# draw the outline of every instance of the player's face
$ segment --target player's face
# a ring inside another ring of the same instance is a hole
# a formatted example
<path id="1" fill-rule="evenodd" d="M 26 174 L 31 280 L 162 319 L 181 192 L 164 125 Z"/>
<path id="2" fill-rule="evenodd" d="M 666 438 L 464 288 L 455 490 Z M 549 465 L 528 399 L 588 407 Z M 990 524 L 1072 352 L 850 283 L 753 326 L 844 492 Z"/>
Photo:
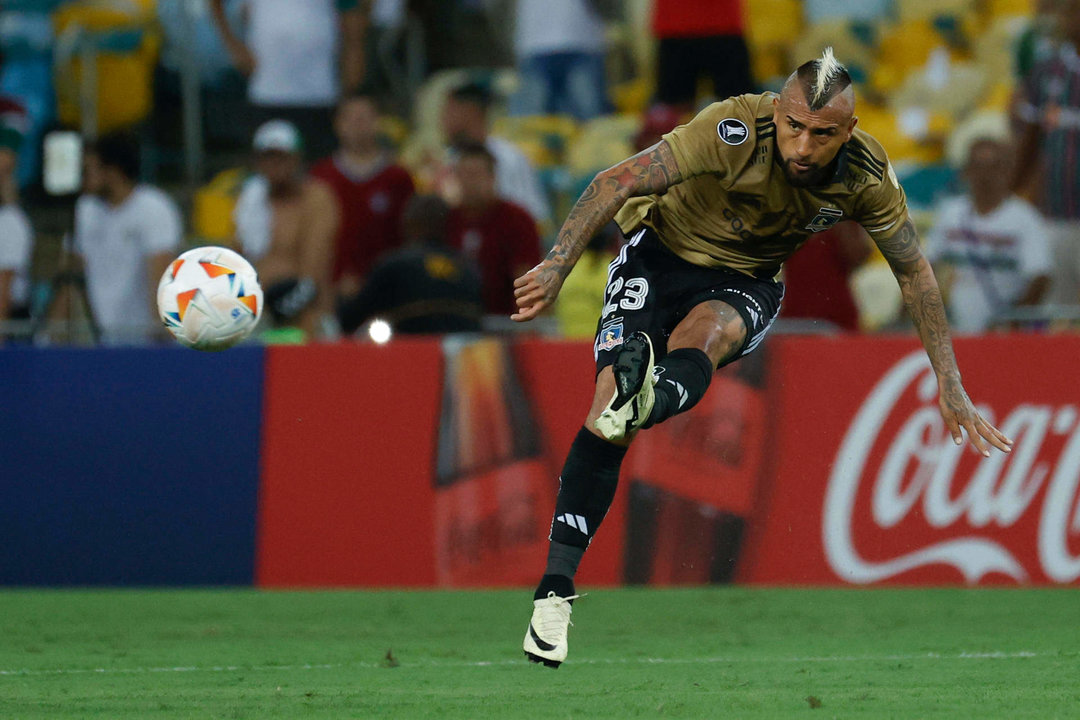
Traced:
<path id="1" fill-rule="evenodd" d="M 341 106 L 335 118 L 335 130 L 341 146 L 347 149 L 363 150 L 375 144 L 378 132 L 378 114 L 374 105 L 369 99 L 357 99 L 347 101 Z"/>
<path id="2" fill-rule="evenodd" d="M 850 138 L 857 120 L 853 117 L 851 105 L 842 93 L 821 109 L 812 111 L 799 91 L 785 91 L 774 103 L 774 122 L 777 128 L 776 143 L 785 176 L 789 183 L 798 188 L 824 184 L 832 170 L 830 166 L 840 149 Z"/>

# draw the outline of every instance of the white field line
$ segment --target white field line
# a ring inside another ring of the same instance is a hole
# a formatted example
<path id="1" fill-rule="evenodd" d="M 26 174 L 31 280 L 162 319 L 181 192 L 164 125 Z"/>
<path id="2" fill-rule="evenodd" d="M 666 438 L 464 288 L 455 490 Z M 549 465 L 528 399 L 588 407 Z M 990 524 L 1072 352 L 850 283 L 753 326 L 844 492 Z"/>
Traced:
<path id="1" fill-rule="evenodd" d="M 872 662 L 908 662 L 934 660 L 1004 660 L 1046 657 L 1056 657 L 1059 653 L 1038 653 L 1027 651 L 1010 652 L 995 651 L 987 652 L 936 653 L 850 656 L 766 657 L 724 657 L 668 658 L 654 657 L 595 659 L 586 658 L 571 660 L 570 665 L 616 665 L 657 664 L 689 665 L 706 664 L 799 663 Z M 183 666 L 167 667 L 19 669 L 0 670 L 0 676 L 24 676 L 94 674 L 205 673 L 290 671 L 310 671 L 350 667 L 363 669 L 386 668 L 385 663 L 357 661 L 348 663 L 238 666 L 231 665 L 215 666 Z M 490 661 L 443 661 L 399 662 L 401 668 L 417 668 L 488 667 L 525 665 L 524 659 L 502 659 Z"/>

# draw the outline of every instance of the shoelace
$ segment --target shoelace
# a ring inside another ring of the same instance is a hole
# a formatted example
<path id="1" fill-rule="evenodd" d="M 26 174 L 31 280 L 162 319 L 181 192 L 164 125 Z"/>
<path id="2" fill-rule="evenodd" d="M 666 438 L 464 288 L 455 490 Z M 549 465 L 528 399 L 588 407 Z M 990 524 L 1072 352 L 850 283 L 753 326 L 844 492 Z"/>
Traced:
<path id="1" fill-rule="evenodd" d="M 558 644 L 565 640 L 567 627 L 574 624 L 570 620 L 571 606 L 568 601 L 578 599 L 582 595 L 574 595 L 566 597 L 560 597 L 553 591 L 549 591 L 547 599 L 552 601 L 550 605 L 544 606 L 541 614 L 540 627 L 536 628 L 539 634 L 549 641 Z"/>

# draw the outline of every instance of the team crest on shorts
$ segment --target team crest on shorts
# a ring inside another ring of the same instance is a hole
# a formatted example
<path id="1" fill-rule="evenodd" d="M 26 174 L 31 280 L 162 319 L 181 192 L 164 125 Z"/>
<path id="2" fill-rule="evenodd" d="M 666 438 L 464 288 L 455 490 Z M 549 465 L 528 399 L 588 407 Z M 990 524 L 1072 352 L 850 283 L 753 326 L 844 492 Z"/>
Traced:
<path id="1" fill-rule="evenodd" d="M 717 131 L 720 138 L 726 143 L 733 146 L 742 144 L 748 138 L 748 128 L 742 121 L 734 118 L 727 118 L 720 121 L 717 126 Z"/>
<path id="2" fill-rule="evenodd" d="M 597 341 L 597 351 L 603 351 L 610 350 L 622 344 L 624 339 L 623 336 L 623 325 L 620 323 L 602 328 L 600 336 Z"/>

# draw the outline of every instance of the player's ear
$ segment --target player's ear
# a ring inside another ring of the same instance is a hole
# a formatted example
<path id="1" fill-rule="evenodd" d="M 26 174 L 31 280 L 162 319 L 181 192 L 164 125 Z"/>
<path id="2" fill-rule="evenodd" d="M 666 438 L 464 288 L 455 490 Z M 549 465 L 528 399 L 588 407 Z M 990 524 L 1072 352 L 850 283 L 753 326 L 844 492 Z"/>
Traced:
<path id="1" fill-rule="evenodd" d="M 850 139 L 857 124 L 858 120 L 857 116 L 853 115 L 846 133 L 845 142 Z"/>

